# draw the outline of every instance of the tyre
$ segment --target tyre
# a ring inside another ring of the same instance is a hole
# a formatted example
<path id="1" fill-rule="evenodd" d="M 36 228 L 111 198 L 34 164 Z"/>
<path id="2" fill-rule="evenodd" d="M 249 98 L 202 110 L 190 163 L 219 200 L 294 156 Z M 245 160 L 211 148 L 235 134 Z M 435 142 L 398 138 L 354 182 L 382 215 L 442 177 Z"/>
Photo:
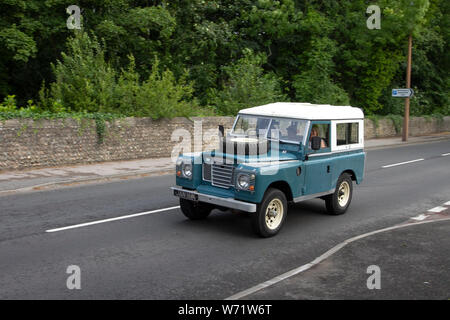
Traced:
<path id="1" fill-rule="evenodd" d="M 180 206 L 181 210 L 186 217 L 192 220 L 197 220 L 206 219 L 214 208 L 212 205 L 206 203 L 200 202 L 196 202 L 184 199 L 180 199 Z"/>
<path id="2" fill-rule="evenodd" d="M 328 213 L 332 215 L 337 215 L 344 214 L 347 210 L 350 204 L 352 199 L 353 187 L 353 183 L 351 178 L 349 174 L 343 173 L 339 178 L 337 182 L 335 191 L 332 195 L 327 196 L 325 200 Z"/>
<path id="3" fill-rule="evenodd" d="M 272 188 L 267 190 L 262 202 L 257 207 L 257 211 L 252 214 L 252 227 L 257 234 L 262 237 L 270 237 L 276 235 L 281 229 L 286 218 L 287 212 L 287 201 L 284 193 L 277 189 Z"/>

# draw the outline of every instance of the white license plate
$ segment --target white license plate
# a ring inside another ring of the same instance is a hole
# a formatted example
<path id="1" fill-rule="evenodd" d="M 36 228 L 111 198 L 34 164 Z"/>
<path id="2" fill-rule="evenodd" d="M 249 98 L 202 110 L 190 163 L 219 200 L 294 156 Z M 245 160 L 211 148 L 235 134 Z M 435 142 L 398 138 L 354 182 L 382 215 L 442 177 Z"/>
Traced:
<path id="1" fill-rule="evenodd" d="M 193 201 L 198 201 L 198 195 L 196 194 L 175 189 L 174 192 L 174 196 L 176 196 L 185 199 Z"/>

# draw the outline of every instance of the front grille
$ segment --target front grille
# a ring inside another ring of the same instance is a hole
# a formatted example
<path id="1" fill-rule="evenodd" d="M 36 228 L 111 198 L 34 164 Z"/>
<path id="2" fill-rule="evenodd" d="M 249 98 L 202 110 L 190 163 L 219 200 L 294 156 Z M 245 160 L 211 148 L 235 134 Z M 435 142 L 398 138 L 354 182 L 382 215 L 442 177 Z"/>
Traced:
<path id="1" fill-rule="evenodd" d="M 209 164 L 203 163 L 202 170 L 203 168 L 203 180 L 211 182 L 211 164 Z"/>
<path id="2" fill-rule="evenodd" d="M 233 172 L 234 166 L 231 164 L 222 164 L 216 163 L 212 165 L 212 185 L 215 186 L 224 188 L 228 188 L 233 185 Z"/>

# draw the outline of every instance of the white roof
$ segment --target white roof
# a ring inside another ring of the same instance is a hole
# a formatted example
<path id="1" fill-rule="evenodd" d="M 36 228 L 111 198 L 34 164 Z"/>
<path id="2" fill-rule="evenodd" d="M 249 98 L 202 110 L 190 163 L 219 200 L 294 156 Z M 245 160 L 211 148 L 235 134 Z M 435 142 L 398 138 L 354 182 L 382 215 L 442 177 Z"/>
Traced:
<path id="1" fill-rule="evenodd" d="M 255 115 L 273 117 L 291 118 L 311 120 L 334 120 L 357 119 L 363 119 L 364 115 L 361 109 L 349 106 L 342 106 L 322 105 L 306 103 L 296 103 L 279 102 L 256 107 L 240 110 L 239 114 Z"/>

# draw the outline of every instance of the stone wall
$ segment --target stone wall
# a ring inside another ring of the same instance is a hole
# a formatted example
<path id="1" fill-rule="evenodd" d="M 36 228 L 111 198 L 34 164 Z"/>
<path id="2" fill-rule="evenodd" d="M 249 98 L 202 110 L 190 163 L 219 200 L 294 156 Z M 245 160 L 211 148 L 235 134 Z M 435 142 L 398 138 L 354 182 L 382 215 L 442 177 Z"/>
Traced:
<path id="1" fill-rule="evenodd" d="M 203 133 L 203 148 L 209 149 L 215 142 L 214 138 L 219 123 L 227 128 L 231 128 L 234 118 L 230 117 L 207 117 L 205 118 L 177 118 L 170 120 L 165 119 L 156 121 L 148 118 L 130 118 L 117 120 L 112 123 L 107 122 L 103 140 L 99 138 L 94 120 L 75 121 L 70 119 L 62 120 L 11 120 L 0 122 L 0 170 L 7 170 L 98 162 L 149 158 L 170 157 L 173 152 L 177 153 L 182 141 L 185 148 L 190 145 L 192 151 L 199 151 L 202 147 L 202 138 L 200 132 Z M 410 132 L 412 136 L 422 135 L 446 131 L 450 131 L 450 116 L 443 119 L 412 118 Z M 372 120 L 365 119 L 365 133 L 366 139 L 378 137 L 389 137 L 399 135 L 396 131 L 392 120 L 382 119 L 375 124 Z M 193 142 L 197 139 L 196 150 Z"/>
<path id="2" fill-rule="evenodd" d="M 85 120 L 81 122 L 72 119 L 58 120 L 11 120 L 0 122 L 0 171 L 5 170 L 52 166 L 109 161 L 151 158 L 170 157 L 174 147 L 184 140 L 184 144 L 191 142 L 192 151 L 194 151 L 194 122 L 197 122 L 197 131 L 203 131 L 206 141 L 208 141 L 208 130 L 217 130 L 219 123 L 228 128 L 232 126 L 233 118 L 229 117 L 209 117 L 207 118 L 177 118 L 170 120 L 153 120 L 149 118 L 129 118 L 117 120 L 112 123 L 106 122 L 106 127 L 102 143 L 99 138 L 94 120 Z M 198 129 L 201 123 L 202 128 Z"/>
<path id="3" fill-rule="evenodd" d="M 423 117 L 411 117 L 409 125 L 409 136 L 420 136 L 443 132 L 450 132 L 450 117 L 444 117 L 443 119 Z M 402 132 L 401 128 L 403 123 L 401 123 L 398 132 L 392 119 L 386 118 L 382 118 L 377 121 L 365 119 L 365 139 L 382 138 L 401 136 Z"/>

